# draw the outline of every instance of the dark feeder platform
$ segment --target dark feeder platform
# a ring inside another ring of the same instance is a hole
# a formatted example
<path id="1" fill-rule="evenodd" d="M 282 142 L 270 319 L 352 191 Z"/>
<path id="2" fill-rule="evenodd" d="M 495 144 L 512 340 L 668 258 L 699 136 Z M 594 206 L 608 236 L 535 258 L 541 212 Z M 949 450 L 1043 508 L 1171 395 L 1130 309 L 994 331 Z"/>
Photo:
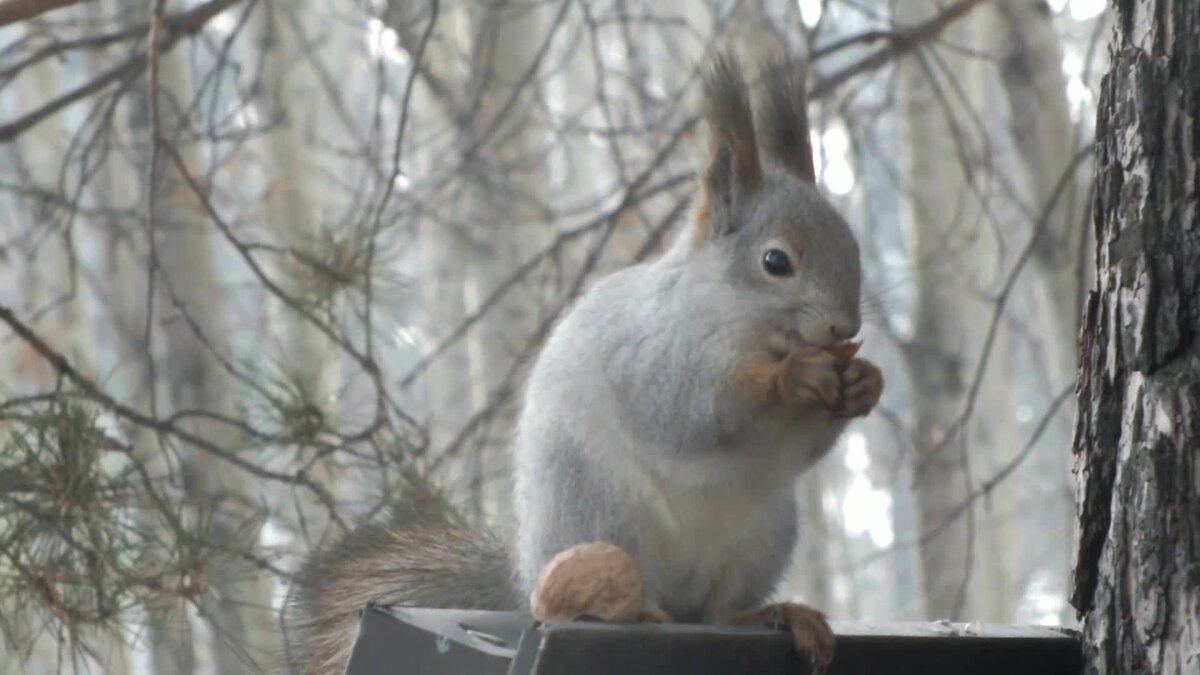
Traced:
<path id="1" fill-rule="evenodd" d="M 686 625 L 621 624 L 594 622 L 537 623 L 528 613 L 368 607 L 364 612 L 346 675 L 723 675 L 741 673 L 756 675 L 806 675 L 810 670 L 793 651 L 789 634 L 766 629 Z M 1062 629 L 1002 625 L 969 627 L 964 624 L 943 622 L 874 624 L 855 622 L 830 622 L 838 640 L 836 653 L 827 675 L 1082 675 L 1081 650 L 1078 634 Z"/>

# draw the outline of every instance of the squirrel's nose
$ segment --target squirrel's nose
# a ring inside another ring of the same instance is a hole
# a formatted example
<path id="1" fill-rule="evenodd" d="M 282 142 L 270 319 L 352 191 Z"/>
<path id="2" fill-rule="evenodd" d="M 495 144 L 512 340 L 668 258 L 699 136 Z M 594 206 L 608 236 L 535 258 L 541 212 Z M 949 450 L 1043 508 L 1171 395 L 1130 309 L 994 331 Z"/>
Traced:
<path id="1" fill-rule="evenodd" d="M 860 327 L 859 322 L 848 317 L 840 317 L 832 322 L 829 327 L 830 334 L 835 341 L 847 340 L 856 335 Z"/>

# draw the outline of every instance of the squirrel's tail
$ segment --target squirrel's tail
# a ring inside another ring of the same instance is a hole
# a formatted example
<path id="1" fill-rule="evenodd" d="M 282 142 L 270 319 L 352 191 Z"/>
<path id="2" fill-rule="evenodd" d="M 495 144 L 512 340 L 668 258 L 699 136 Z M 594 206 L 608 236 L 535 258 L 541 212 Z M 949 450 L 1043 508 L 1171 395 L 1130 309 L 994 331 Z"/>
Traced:
<path id="1" fill-rule="evenodd" d="M 491 535 L 438 519 L 396 525 L 364 524 L 348 534 L 337 544 L 314 555 L 296 575 L 289 608 L 288 655 L 292 672 L 307 675 L 343 674 L 357 633 L 360 612 L 367 604 L 491 610 L 513 610 L 519 607 L 510 560 L 503 543 Z"/>

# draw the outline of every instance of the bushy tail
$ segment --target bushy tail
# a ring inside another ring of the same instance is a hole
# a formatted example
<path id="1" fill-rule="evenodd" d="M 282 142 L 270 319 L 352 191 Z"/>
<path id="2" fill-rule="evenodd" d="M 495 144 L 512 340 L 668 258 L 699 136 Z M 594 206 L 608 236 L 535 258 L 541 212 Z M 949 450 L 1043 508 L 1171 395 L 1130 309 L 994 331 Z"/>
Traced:
<path id="1" fill-rule="evenodd" d="M 491 610 L 516 610 L 520 605 L 506 548 L 496 537 L 439 519 L 426 519 L 398 525 L 365 524 L 345 536 L 339 543 L 314 555 L 297 574 L 288 613 L 289 662 L 293 673 L 305 675 L 339 675 L 343 673 L 357 632 L 360 611 L 368 604 Z"/>

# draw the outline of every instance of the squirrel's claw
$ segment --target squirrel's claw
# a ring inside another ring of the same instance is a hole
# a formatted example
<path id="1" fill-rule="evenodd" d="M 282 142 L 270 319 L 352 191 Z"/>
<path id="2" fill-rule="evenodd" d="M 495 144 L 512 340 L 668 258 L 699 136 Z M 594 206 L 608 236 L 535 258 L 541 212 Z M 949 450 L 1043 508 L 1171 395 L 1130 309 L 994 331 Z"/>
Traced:
<path id="1" fill-rule="evenodd" d="M 834 417 L 845 419 L 867 415 L 880 400 L 883 387 L 883 378 L 880 369 L 872 363 L 864 359 L 853 359 L 842 374 L 842 400 L 835 410 Z"/>
<path id="2" fill-rule="evenodd" d="M 835 647 L 835 639 L 823 613 L 800 603 L 773 603 L 757 609 L 737 614 L 729 620 L 729 624 L 737 626 L 765 626 L 778 629 L 786 627 L 792 634 L 795 649 L 801 656 L 809 659 L 812 666 L 811 672 L 815 675 L 823 672 L 832 660 Z"/>
<path id="3" fill-rule="evenodd" d="M 829 409 L 836 407 L 841 396 L 842 381 L 837 371 L 835 358 L 825 350 L 819 347 L 793 342 L 790 346 L 782 374 L 781 392 L 785 401 L 794 406 L 800 407 L 816 405 Z"/>

